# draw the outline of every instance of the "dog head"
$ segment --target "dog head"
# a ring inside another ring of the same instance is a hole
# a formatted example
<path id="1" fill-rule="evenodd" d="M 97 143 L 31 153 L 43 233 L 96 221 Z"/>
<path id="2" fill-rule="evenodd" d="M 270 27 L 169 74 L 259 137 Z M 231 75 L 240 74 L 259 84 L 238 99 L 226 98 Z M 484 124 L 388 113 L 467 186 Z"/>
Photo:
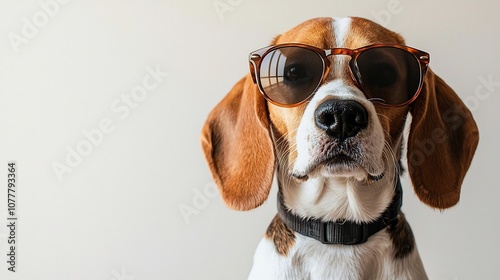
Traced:
<path id="1" fill-rule="evenodd" d="M 284 106 L 264 97 L 255 82 L 255 73 L 249 74 L 238 82 L 222 101 L 214 108 L 208 117 L 202 132 L 202 145 L 210 170 L 226 204 L 232 208 L 242 210 L 252 209 L 262 204 L 268 196 L 276 168 L 281 182 L 303 182 L 315 179 L 349 180 L 369 184 L 395 173 L 401 159 L 406 118 L 412 116 L 407 147 L 408 170 L 416 193 L 423 202 L 432 207 L 442 209 L 455 205 L 459 200 L 461 185 L 470 164 L 478 142 L 478 130 L 470 112 L 457 95 L 447 84 L 429 69 L 422 79 L 420 94 L 413 100 L 401 106 L 386 106 L 369 97 L 353 73 L 352 56 L 344 55 L 332 55 L 327 57 L 329 66 L 318 86 L 309 97 L 295 106 Z M 297 43 L 323 50 L 338 48 L 353 50 L 375 44 L 393 44 L 404 45 L 404 40 L 400 35 L 366 19 L 358 18 L 316 18 L 303 23 L 275 38 L 271 45 Z M 396 99 L 406 90 L 395 84 L 391 90 Z M 409 77 L 408 70 L 395 67 L 391 71 L 396 71 L 400 76 Z"/>

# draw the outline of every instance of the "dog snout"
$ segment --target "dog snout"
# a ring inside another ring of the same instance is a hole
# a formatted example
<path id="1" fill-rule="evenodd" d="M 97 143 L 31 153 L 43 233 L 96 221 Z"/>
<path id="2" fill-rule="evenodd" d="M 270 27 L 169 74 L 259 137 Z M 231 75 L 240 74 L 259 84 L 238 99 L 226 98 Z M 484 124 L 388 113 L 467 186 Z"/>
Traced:
<path id="1" fill-rule="evenodd" d="M 354 136 L 363 129 L 367 127 L 368 121 L 368 113 L 364 106 L 363 106 L 358 102 L 350 100 L 327 100 L 318 106 L 314 114 L 316 126 L 330 136 L 342 141 Z"/>

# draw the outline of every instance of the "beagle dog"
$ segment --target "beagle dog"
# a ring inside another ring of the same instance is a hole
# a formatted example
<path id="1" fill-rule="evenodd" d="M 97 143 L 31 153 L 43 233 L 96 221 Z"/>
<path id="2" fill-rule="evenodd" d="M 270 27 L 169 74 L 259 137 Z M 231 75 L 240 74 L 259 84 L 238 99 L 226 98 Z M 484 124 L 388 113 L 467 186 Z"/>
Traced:
<path id="1" fill-rule="evenodd" d="M 401 211 L 401 187 L 399 177 L 403 171 L 401 161 L 406 148 L 407 168 L 416 194 L 422 202 L 435 209 L 449 208 L 458 202 L 462 183 L 478 144 L 479 132 L 471 113 L 453 90 L 427 67 L 431 56 L 423 51 L 407 46 L 400 35 L 366 19 L 350 17 L 346 18 L 318 18 L 307 21 L 276 37 L 270 46 L 253 52 L 249 55 L 250 73 L 240 80 L 209 115 L 202 132 L 202 147 L 212 175 L 227 206 L 239 210 L 250 210 L 259 206 L 267 199 L 275 174 L 278 186 L 278 213 L 269 226 L 256 251 L 249 279 L 427 279 L 410 227 Z M 405 124 L 409 114 L 412 118 L 408 129 Z M 410 131 L 405 138 L 405 129 Z"/>

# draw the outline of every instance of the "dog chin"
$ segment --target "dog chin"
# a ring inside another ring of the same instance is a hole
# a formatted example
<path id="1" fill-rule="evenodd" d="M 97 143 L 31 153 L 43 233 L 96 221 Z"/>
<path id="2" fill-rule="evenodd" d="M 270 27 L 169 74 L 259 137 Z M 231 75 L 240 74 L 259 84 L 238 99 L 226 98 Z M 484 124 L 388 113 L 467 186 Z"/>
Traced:
<path id="1" fill-rule="evenodd" d="M 321 166 L 318 166 L 317 171 L 317 175 L 328 178 L 353 178 L 359 181 L 363 181 L 367 179 L 368 175 L 365 169 L 358 165 L 348 164 L 350 165 L 340 164 L 325 164 Z"/>
<path id="2" fill-rule="evenodd" d="M 327 162 L 316 166 L 307 172 L 302 173 L 300 172 L 295 172 L 291 175 L 300 181 L 305 181 L 311 178 L 316 178 L 320 177 L 327 178 L 350 179 L 354 179 L 361 182 L 361 181 L 370 183 L 375 182 L 381 180 L 384 176 L 384 172 L 372 173 L 368 172 L 366 168 L 357 163 L 352 162 L 348 163 L 337 163 Z"/>

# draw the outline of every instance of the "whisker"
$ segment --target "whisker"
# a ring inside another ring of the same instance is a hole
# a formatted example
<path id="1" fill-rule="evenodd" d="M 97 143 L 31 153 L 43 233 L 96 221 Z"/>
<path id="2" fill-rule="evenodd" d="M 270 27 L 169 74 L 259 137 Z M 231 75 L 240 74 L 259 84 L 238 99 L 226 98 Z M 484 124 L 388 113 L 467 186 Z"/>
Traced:
<path id="1" fill-rule="evenodd" d="M 292 153 L 297 152 L 297 146 L 296 142 L 290 143 L 287 139 L 289 135 L 295 133 L 296 129 L 283 134 L 279 138 L 275 139 L 275 144 L 276 156 L 277 164 L 285 168 L 285 172 L 283 180 L 286 180 L 285 184 L 289 184 L 293 178 L 290 175 L 292 167 L 292 163 L 289 160 L 289 155 Z"/>
<path id="2" fill-rule="evenodd" d="M 398 163 L 397 165 L 398 160 L 394 151 L 392 148 L 392 146 L 388 141 L 384 140 L 384 144 L 383 155 L 386 160 L 394 163 L 396 168 L 396 172 L 395 176 L 399 176 L 400 171 L 400 167 Z"/>
<path id="3" fill-rule="evenodd" d="M 388 120 L 389 122 L 390 120 L 390 118 L 388 116 L 378 113 L 377 114 L 377 115 L 379 118 L 382 117 Z"/>

